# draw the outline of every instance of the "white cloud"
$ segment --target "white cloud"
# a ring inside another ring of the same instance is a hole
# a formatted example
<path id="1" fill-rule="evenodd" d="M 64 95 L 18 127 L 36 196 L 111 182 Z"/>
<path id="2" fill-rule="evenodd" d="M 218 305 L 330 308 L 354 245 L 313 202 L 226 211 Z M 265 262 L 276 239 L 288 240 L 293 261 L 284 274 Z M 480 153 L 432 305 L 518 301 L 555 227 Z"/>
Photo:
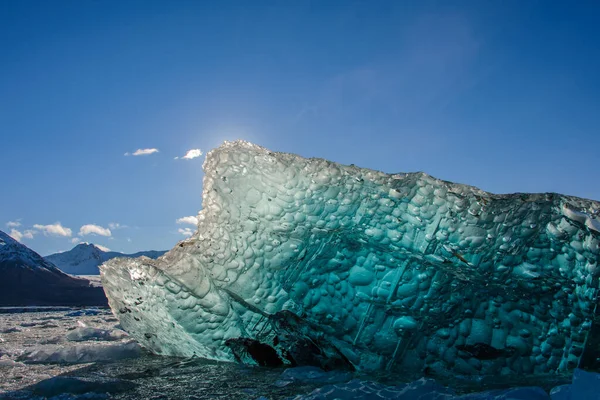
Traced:
<path id="1" fill-rule="evenodd" d="M 77 237 L 75 237 L 71 239 L 71 243 L 75 244 L 79 244 L 81 240 L 81 238 Z"/>
<path id="2" fill-rule="evenodd" d="M 23 234 L 19 231 L 15 229 L 11 229 L 9 236 L 10 236 L 14 239 L 20 243 L 23 237 Z"/>
<path id="3" fill-rule="evenodd" d="M 188 216 L 177 219 L 176 222 L 178 224 L 185 224 L 196 225 L 198 224 L 198 220 L 196 216 Z"/>
<path id="4" fill-rule="evenodd" d="M 135 152 L 131 153 L 127 152 L 123 155 L 127 156 L 131 155 L 135 156 L 146 155 L 150 155 L 154 153 L 158 153 L 159 151 L 158 149 L 154 148 L 148 148 L 144 149 L 137 149 Z"/>
<path id="5" fill-rule="evenodd" d="M 10 221 L 6 223 L 6 226 L 9 228 L 15 228 L 21 226 L 21 224 L 18 220 L 16 221 Z"/>
<path id="6" fill-rule="evenodd" d="M 101 245 L 95 244 L 94 245 L 94 246 L 101 250 L 105 252 L 107 252 L 112 251 L 107 247 Z"/>
<path id="7" fill-rule="evenodd" d="M 112 235 L 111 230 L 98 225 L 90 224 L 86 224 L 81 227 L 79 231 L 79 235 L 82 236 L 93 234 L 109 237 Z"/>
<path id="8" fill-rule="evenodd" d="M 192 150 L 188 150 L 184 156 L 180 157 L 175 157 L 175 159 L 183 159 L 190 160 L 199 157 L 203 154 L 201 150 L 199 149 L 190 149 Z"/>
<path id="9" fill-rule="evenodd" d="M 26 230 L 22 232 L 16 229 L 12 228 L 9 234 L 12 238 L 20 242 L 24 239 L 33 239 L 36 232 L 32 230 Z"/>
<path id="10" fill-rule="evenodd" d="M 61 236 L 68 237 L 72 236 L 72 230 L 68 228 L 62 226 L 60 222 L 56 222 L 55 224 L 45 225 L 35 224 L 33 227 L 38 230 L 42 231 L 46 235 Z"/>
<path id="11" fill-rule="evenodd" d="M 185 228 L 179 228 L 178 231 L 181 234 L 185 236 L 192 236 L 194 232 L 191 228 L 187 228 L 187 227 Z"/>

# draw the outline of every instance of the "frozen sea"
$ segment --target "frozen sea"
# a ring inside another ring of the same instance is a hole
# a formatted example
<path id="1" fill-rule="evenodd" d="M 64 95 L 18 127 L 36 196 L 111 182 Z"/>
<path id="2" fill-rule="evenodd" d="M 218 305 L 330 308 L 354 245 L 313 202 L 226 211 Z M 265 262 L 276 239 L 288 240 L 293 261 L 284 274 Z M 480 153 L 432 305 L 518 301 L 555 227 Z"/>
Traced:
<path id="1" fill-rule="evenodd" d="M 62 399 L 81 398 L 152 399 L 376 399 L 386 398 L 407 399 L 550 399 L 551 388 L 570 383 L 571 376 L 549 375 L 532 379 L 504 380 L 497 376 L 477 379 L 457 379 L 451 382 L 442 382 L 427 378 L 381 374 L 377 376 L 343 372 L 324 372 L 312 367 L 298 368 L 262 368 L 198 359 L 184 359 L 156 356 L 148 353 L 128 337 L 119 327 L 118 322 L 109 309 L 39 308 L 6 308 L 0 310 L 0 399 L 46 398 Z M 560 390 L 555 389 L 552 398 L 559 400 L 575 399 L 576 397 L 560 397 Z M 506 387 L 538 386 L 537 388 L 517 389 L 507 392 Z"/>
<path id="2" fill-rule="evenodd" d="M 281 375 L 282 370 L 252 368 L 230 363 L 222 363 L 205 360 L 187 360 L 155 356 L 147 353 L 118 328 L 118 322 L 109 309 L 97 309 L 37 308 L 32 311 L 17 308 L 2 310 L 0 329 L 0 398 L 29 398 L 33 396 L 42 398 L 68 394 L 82 394 L 88 392 L 109 393 L 111 398 L 131 399 L 135 398 L 162 399 L 170 398 L 207 399 L 224 398 L 255 399 L 266 393 L 272 398 L 284 398 L 292 396 L 298 391 L 312 389 L 314 385 L 303 387 L 274 386 Z"/>

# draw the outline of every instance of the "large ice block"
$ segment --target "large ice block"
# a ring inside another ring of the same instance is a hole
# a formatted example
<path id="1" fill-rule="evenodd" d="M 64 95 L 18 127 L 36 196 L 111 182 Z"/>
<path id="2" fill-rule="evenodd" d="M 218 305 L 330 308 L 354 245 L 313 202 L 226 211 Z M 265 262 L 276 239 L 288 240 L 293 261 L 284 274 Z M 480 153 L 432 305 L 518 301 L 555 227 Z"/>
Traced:
<path id="1" fill-rule="evenodd" d="M 470 186 L 443 181 L 422 173 L 391 174 L 290 154 L 273 152 L 246 141 L 227 142 L 208 153 L 204 165 L 203 201 L 196 233 L 156 260 L 147 258 L 110 260 L 101 267 L 102 280 L 112 308 L 123 328 L 150 350 L 159 354 L 204 357 L 263 365 L 315 365 L 326 368 L 395 369 L 424 374 L 529 374 L 571 370 L 578 366 L 584 354 L 589 333 L 593 328 L 597 300 L 600 229 L 599 202 L 550 193 L 494 195 Z"/>

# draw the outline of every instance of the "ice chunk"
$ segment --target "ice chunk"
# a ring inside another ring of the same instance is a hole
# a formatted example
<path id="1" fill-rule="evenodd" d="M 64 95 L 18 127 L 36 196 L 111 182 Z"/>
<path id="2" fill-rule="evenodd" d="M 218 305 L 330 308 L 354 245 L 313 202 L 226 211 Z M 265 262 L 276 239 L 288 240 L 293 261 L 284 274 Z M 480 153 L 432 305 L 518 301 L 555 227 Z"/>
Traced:
<path id="1" fill-rule="evenodd" d="M 71 317 L 82 316 L 86 315 L 86 316 L 102 314 L 106 311 L 100 309 L 94 308 L 90 308 L 86 309 L 76 310 L 65 314 L 66 317 Z"/>
<path id="2" fill-rule="evenodd" d="M 203 357 L 262 365 L 315 365 L 324 369 L 347 368 L 400 370 L 428 376 L 523 374 L 549 373 L 573 370 L 589 350 L 587 336 L 593 326 L 599 274 L 600 238 L 595 222 L 600 212 L 599 202 L 550 193 L 494 195 L 470 186 L 441 181 L 423 173 L 389 174 L 285 153 L 275 153 L 249 142 L 227 142 L 208 154 L 204 163 L 203 208 L 198 217 L 198 231 L 159 259 L 112 259 L 101 267 L 102 281 L 112 309 L 124 329 L 146 347 L 159 354 Z"/>
<path id="3" fill-rule="evenodd" d="M 69 332 L 66 336 L 68 340 L 73 341 L 87 341 L 91 340 L 108 341 L 113 341 L 120 340 L 128 336 L 126 333 L 120 330 L 108 330 L 89 327 L 84 326 L 75 329 Z"/>
<path id="4" fill-rule="evenodd" d="M 125 392 L 137 386 L 132 382 L 116 379 L 104 379 L 97 377 L 94 381 L 76 377 L 57 376 L 40 382 L 34 385 L 32 389 L 33 394 L 38 396 L 49 397 L 67 394 L 81 395 L 82 394 L 91 394 L 85 398 L 99 398 L 92 393 L 100 394 Z M 108 396 L 104 396 L 106 399 Z"/>
<path id="5" fill-rule="evenodd" d="M 3 356 L 0 356 L 0 367 L 20 367 L 25 366 L 25 364 L 21 362 L 17 362 L 9 358 L 5 355 L 1 355 Z"/>
<path id="6" fill-rule="evenodd" d="M 22 330 L 16 327 L 11 327 L 9 328 L 0 329 L 0 333 L 4 333 L 4 334 L 8 333 L 12 333 L 19 332 Z"/>
<path id="7" fill-rule="evenodd" d="M 80 363 L 112 361 L 122 359 L 139 357 L 143 352 L 137 342 L 124 342 L 122 343 L 93 344 L 85 345 L 81 344 L 68 346 L 63 345 L 51 346 L 41 346 L 20 356 L 17 360 L 27 363 Z"/>

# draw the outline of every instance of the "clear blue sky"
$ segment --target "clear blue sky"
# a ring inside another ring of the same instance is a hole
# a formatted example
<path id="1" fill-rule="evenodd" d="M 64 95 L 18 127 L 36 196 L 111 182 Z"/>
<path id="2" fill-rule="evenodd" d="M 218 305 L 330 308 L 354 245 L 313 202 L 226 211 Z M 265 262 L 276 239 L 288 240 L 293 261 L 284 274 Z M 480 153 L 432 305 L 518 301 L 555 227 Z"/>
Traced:
<path id="1" fill-rule="evenodd" d="M 194 226 L 175 223 L 178 218 L 197 214 L 201 206 L 203 156 L 190 160 L 176 159 L 191 149 L 209 150 L 227 139 L 246 139 L 278 151 L 286 151 L 390 172 L 423 171 L 440 178 L 474 185 L 493 192 L 559 192 L 599 200 L 600 118 L 600 2 L 594 1 L 341 1 L 54 1 L 0 1 L 0 159 L 2 163 L 0 206 L 0 230 L 21 232 L 23 243 L 44 255 L 71 248 L 77 240 L 91 241 L 121 252 L 170 248 L 184 236 L 178 230 Z M 152 147 L 160 151 L 143 157 L 123 154 Z M 82 232 L 82 225 L 98 225 Z"/>

